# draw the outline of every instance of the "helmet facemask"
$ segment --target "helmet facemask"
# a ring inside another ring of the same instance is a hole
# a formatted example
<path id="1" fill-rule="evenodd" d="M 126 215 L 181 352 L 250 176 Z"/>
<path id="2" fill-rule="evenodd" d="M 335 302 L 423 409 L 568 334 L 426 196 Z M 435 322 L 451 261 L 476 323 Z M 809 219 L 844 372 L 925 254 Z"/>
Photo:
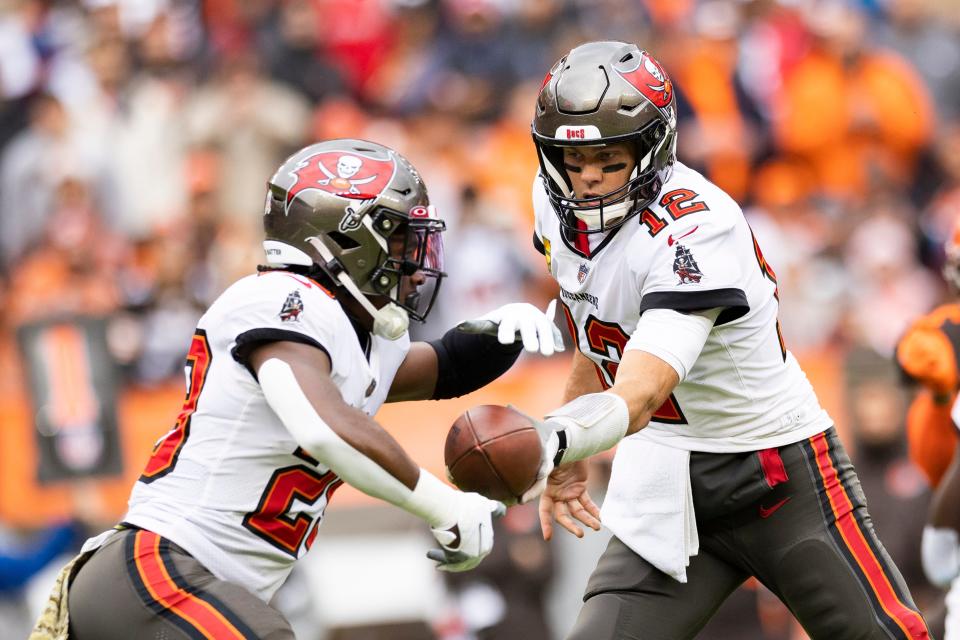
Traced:
<path id="1" fill-rule="evenodd" d="M 617 228 L 651 204 L 670 175 L 676 158 L 676 101 L 672 83 L 659 63 L 634 44 L 611 41 L 586 43 L 573 49 L 552 68 L 542 84 L 532 125 L 532 133 L 541 168 L 541 175 L 551 204 L 563 228 L 569 233 L 582 234 L 602 233 Z M 623 184 L 605 194 L 577 197 L 563 161 L 563 148 L 582 146 L 594 147 L 619 143 L 631 143 L 636 167 Z"/>
<path id="2" fill-rule="evenodd" d="M 385 222 L 395 230 L 385 238 L 385 254 L 380 267 L 371 275 L 370 286 L 376 293 L 369 295 L 374 302 L 383 297 L 385 303 L 394 303 L 406 311 L 411 319 L 423 322 L 430 312 L 436 300 L 442 280 L 446 275 L 443 271 L 444 254 L 441 234 L 445 228 L 445 222 L 434 217 L 417 217 L 401 218 L 389 210 L 383 210 L 373 216 L 373 227 L 383 226 Z"/>
<path id="3" fill-rule="evenodd" d="M 675 144 L 675 137 L 668 134 L 666 125 L 659 121 L 652 121 L 642 130 L 636 133 L 609 139 L 560 144 L 534 135 L 535 142 L 548 197 L 563 227 L 569 232 L 591 234 L 609 231 L 620 226 L 647 206 L 656 196 L 662 185 L 662 178 L 652 158 L 664 152 L 665 146 Z M 610 145 L 621 142 L 632 143 L 634 166 L 629 178 L 623 185 L 607 193 L 584 198 L 576 197 L 564 158 L 564 147 L 589 147 Z"/>

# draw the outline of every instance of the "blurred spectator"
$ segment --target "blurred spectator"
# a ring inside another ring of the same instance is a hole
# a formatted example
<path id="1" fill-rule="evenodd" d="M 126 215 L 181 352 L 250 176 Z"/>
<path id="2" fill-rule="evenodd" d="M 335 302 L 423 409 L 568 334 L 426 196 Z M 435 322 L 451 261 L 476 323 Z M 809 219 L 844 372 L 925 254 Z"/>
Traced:
<path id="1" fill-rule="evenodd" d="M 814 177 L 805 163 L 785 160 L 769 161 L 757 170 L 752 181 L 752 199 L 755 205 L 744 211 L 758 243 L 776 273 L 780 298 L 780 315 L 785 343 L 796 353 L 805 353 L 834 341 L 837 335 L 849 284 L 848 275 L 843 265 L 831 251 L 833 245 L 841 241 L 831 210 L 813 198 Z"/>
<path id="2" fill-rule="evenodd" d="M 287 154 L 303 142 L 307 129 L 309 111 L 305 99 L 292 90 L 271 80 L 262 74 L 257 59 L 248 54 L 240 54 L 224 63 L 213 81 L 195 93 L 186 108 L 187 135 L 192 145 L 201 145 L 219 150 L 219 180 L 216 189 L 219 205 L 224 214 L 251 225 L 259 226 L 257 215 L 262 208 L 264 182 Z"/>
<path id="3" fill-rule="evenodd" d="M 55 205 L 56 191 L 65 180 L 74 176 L 85 179 L 94 152 L 76 134 L 69 116 L 60 101 L 48 94 L 40 94 L 31 101 L 29 126 L 14 138 L 6 148 L 0 161 L 0 228 L 4 229 L 0 237 L 0 263 L 8 265 L 19 258 L 37 242 Z"/>
<path id="4" fill-rule="evenodd" d="M 93 205 L 88 184 L 75 179 L 67 179 L 57 185 L 54 202 L 38 243 L 22 257 L 12 275 L 7 310 L 14 324 L 69 314 L 104 316 L 114 311 L 120 306 L 120 295 L 115 279 L 117 268 L 125 256 L 126 247 L 123 239 L 108 233 Z"/>
<path id="5" fill-rule="evenodd" d="M 944 122 L 960 117 L 960 104 L 956 98 L 960 93 L 960 39 L 955 29 L 952 30 L 935 16 L 933 5 L 926 0 L 889 0 L 885 3 L 889 21 L 881 24 L 877 39 L 879 44 L 896 51 L 909 61 L 920 75 L 934 100 L 938 114 Z"/>
<path id="6" fill-rule="evenodd" d="M 434 326 L 446 327 L 511 301 L 529 299 L 524 286 L 533 278 L 533 270 L 517 249 L 512 229 L 515 219 L 490 202 L 482 200 L 474 187 L 467 185 L 461 193 L 460 214 L 456 235 L 451 235 L 450 242 L 455 244 L 457 250 L 446 253 L 446 270 L 454 286 L 443 290 L 438 299 L 440 319 L 430 323 Z"/>
<path id="7" fill-rule="evenodd" d="M 289 0 L 279 3 L 266 26 L 262 31 L 258 47 L 264 58 L 264 66 L 272 78 L 285 83 L 300 92 L 314 104 L 329 96 L 343 92 L 345 86 L 339 71 L 320 54 L 322 39 L 321 31 L 317 27 L 322 20 L 318 13 L 319 5 L 311 0 Z"/>
<path id="8" fill-rule="evenodd" d="M 393 39 L 393 23 L 391 11 L 391 3 L 380 0 L 312 0 L 316 6 L 316 21 L 313 27 L 321 36 L 324 55 L 339 69 L 342 76 L 358 97 L 376 92 L 377 88 L 371 81 L 380 66 L 387 58 Z"/>
<path id="9" fill-rule="evenodd" d="M 928 170 L 926 177 L 930 184 L 932 192 L 927 202 L 920 221 L 925 251 L 928 261 L 928 265 L 937 270 L 943 266 L 944 258 L 943 247 L 960 217 L 960 119 L 941 129 L 941 133 L 934 142 L 931 155 L 934 163 Z"/>
<path id="10" fill-rule="evenodd" d="M 428 92 L 429 103 L 435 109 L 473 119 L 486 119 L 497 115 L 501 105 L 498 99 L 517 79 L 513 48 L 504 31 L 506 17 L 500 5 L 493 0 L 442 0 L 443 22 L 438 31 L 434 54 L 438 68 L 432 76 Z"/>
<path id="11" fill-rule="evenodd" d="M 867 26 L 862 15 L 841 1 L 829 0 L 810 7 L 807 22 L 814 37 L 811 50 L 784 75 L 782 91 L 775 102 L 774 134 L 780 150 L 802 156 L 814 169 L 820 189 L 828 194 L 847 197 L 862 197 L 875 185 L 894 183 L 902 188 L 908 184 L 917 154 L 930 137 L 933 124 L 933 104 L 918 74 L 896 54 L 872 48 L 865 32 Z"/>
<path id="12" fill-rule="evenodd" d="M 892 356 L 896 342 L 913 319 L 930 309 L 942 294 L 938 278 L 922 268 L 918 261 L 913 231 L 909 225 L 909 211 L 905 211 L 902 203 L 879 198 L 868 204 L 869 216 L 864 214 L 849 240 L 845 253 L 846 266 L 851 278 L 849 297 L 850 340 L 858 344 L 866 345 L 884 356 Z"/>
<path id="13" fill-rule="evenodd" d="M 679 138 L 679 153 L 687 164 L 703 173 L 739 202 L 747 195 L 751 160 L 758 146 L 757 128 L 761 119 L 751 99 L 741 85 L 737 73 L 737 35 L 741 28 L 738 8 L 733 4 L 719 0 L 711 0 L 700 5 L 693 16 L 694 31 L 677 50 L 675 60 L 669 65 L 678 95 L 678 126 L 684 129 L 684 135 Z"/>

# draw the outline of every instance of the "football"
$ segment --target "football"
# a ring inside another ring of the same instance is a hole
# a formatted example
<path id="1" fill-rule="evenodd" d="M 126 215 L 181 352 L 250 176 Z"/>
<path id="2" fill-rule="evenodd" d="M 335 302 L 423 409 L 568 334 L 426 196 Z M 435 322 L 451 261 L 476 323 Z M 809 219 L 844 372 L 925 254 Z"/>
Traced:
<path id="1" fill-rule="evenodd" d="M 480 493 L 489 498 L 510 503 L 516 503 L 522 494 L 534 484 L 540 464 L 542 446 L 536 429 L 530 419 L 511 408 L 497 405 L 481 405 L 470 409 L 456 419 L 449 431 L 445 443 L 444 454 L 448 477 L 460 490 Z"/>

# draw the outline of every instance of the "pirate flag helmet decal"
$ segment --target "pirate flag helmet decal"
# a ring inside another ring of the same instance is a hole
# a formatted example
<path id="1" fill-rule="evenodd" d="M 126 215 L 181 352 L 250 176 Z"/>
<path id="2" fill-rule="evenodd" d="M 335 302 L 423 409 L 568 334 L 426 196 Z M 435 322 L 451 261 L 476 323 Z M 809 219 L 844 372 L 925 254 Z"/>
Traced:
<path id="1" fill-rule="evenodd" d="M 360 303 L 373 319 L 375 333 L 395 340 L 405 333 L 409 318 L 422 321 L 431 310 L 443 277 L 442 233 L 446 226 L 429 202 L 428 192 L 418 172 L 403 156 L 382 145 L 362 140 L 342 139 L 313 144 L 291 155 L 270 178 L 264 212 L 266 262 L 273 266 L 299 266 L 320 269 L 333 282 Z"/>

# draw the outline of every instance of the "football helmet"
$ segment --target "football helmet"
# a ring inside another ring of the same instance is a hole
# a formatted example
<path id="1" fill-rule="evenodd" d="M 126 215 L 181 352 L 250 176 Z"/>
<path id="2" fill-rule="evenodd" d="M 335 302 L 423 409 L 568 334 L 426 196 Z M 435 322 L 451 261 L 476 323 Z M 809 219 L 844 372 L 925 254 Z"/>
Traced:
<path id="1" fill-rule="evenodd" d="M 423 322 L 432 308 L 444 277 L 442 235 L 445 225 L 429 202 L 426 188 L 416 169 L 400 154 L 382 145 L 361 140 L 343 139 L 312 144 L 288 157 L 269 181 L 264 213 L 265 242 L 264 247 L 269 266 L 299 266 L 318 269 L 360 303 L 372 317 L 374 334 L 397 340 L 407 329 L 409 318 Z"/>
<path id="2" fill-rule="evenodd" d="M 557 62 L 544 79 L 537 101 L 532 133 L 541 167 L 541 174 L 552 206 L 564 228 L 574 233 L 598 233 L 617 227 L 650 204 L 669 177 L 676 158 L 676 101 L 672 83 L 659 63 L 634 44 L 610 41 L 588 43 L 575 48 Z M 597 198 L 577 198 L 563 164 L 563 148 L 569 146 L 596 146 L 623 142 L 634 143 L 636 166 L 624 186 Z"/>

